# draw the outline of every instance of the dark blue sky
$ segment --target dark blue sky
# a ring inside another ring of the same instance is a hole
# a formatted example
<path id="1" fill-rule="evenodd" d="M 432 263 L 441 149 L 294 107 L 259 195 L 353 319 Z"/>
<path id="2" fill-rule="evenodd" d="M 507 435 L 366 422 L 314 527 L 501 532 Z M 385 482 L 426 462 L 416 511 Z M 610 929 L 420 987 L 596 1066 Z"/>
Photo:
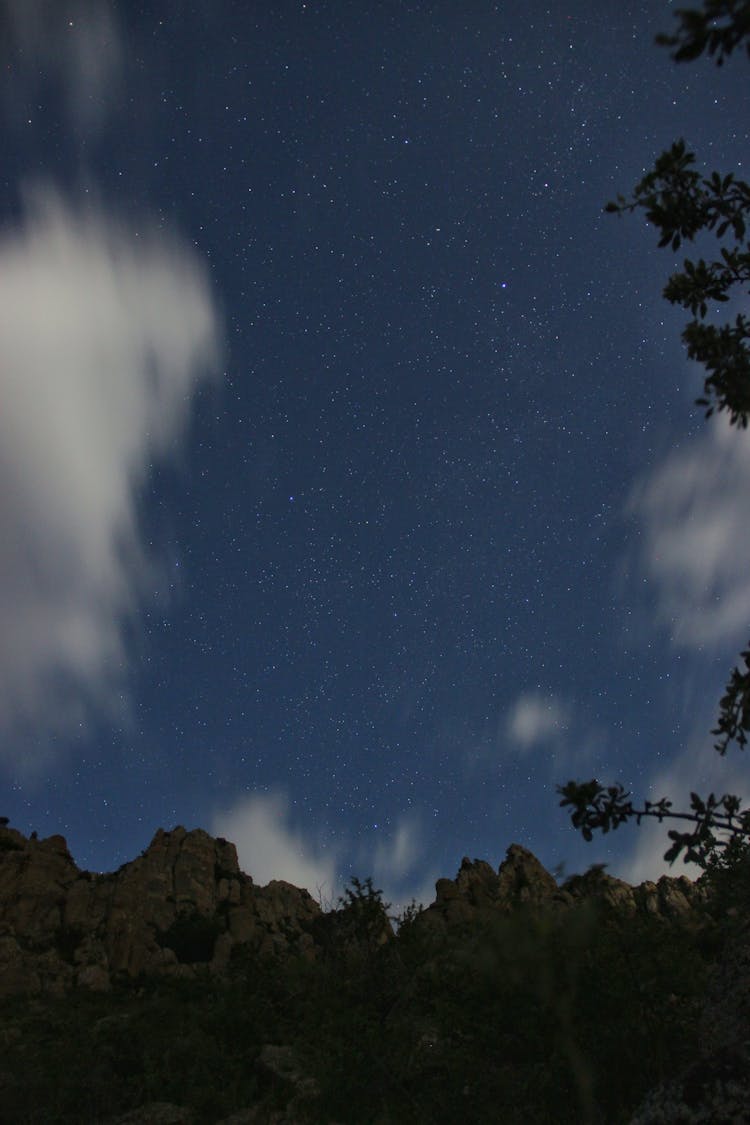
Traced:
<path id="1" fill-rule="evenodd" d="M 626 830 L 586 847 L 559 808 L 554 786 L 573 776 L 620 780 L 652 798 L 706 784 L 729 790 L 747 776 L 742 760 L 721 764 L 708 748 L 717 701 L 750 620 L 750 582 L 733 559 L 745 553 L 750 453 L 691 405 L 701 381 L 682 356 L 680 318 L 659 295 L 673 262 L 641 220 L 606 217 L 602 205 L 637 181 L 664 147 L 683 135 L 706 167 L 748 174 L 748 64 L 676 66 L 652 38 L 673 23 L 670 3 L 238 3 L 57 3 L 4 1 L 3 151 L 1 268 L 14 301 L 0 328 L 5 354 L 0 506 L 11 546 L 1 550 L 3 810 L 22 831 L 63 832 L 80 865 L 107 870 L 139 853 L 158 826 L 199 825 L 237 840 L 242 866 L 262 882 L 275 875 L 314 886 L 372 872 L 394 897 L 418 893 L 469 854 L 498 863 L 514 840 L 571 872 L 601 859 L 631 879 L 659 871 L 664 835 Z"/>

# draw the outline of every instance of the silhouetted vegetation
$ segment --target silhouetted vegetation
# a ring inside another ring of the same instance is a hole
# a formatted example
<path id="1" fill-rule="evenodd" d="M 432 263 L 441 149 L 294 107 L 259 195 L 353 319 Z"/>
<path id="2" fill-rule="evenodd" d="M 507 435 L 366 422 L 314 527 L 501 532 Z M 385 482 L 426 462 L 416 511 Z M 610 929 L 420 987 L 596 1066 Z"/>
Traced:
<path id="1" fill-rule="evenodd" d="M 750 58 L 750 3 L 746 0 L 704 0 L 703 9 L 677 9 L 674 14 L 680 25 L 676 34 L 660 34 L 655 41 L 660 45 L 675 48 L 672 57 L 678 62 L 694 60 L 705 52 L 714 57 L 717 65 L 721 66 L 725 58 L 743 43 Z"/>
<path id="2" fill-rule="evenodd" d="M 750 186 L 733 173 L 703 175 L 695 168 L 695 156 L 680 139 L 658 157 L 652 170 L 636 185 L 630 198 L 619 196 L 604 209 L 619 214 L 641 211 L 659 233 L 659 246 L 675 250 L 702 235 L 714 235 L 721 244 L 713 261 L 684 259 L 683 268 L 670 277 L 662 293 L 669 302 L 681 306 L 692 315 L 682 334 L 689 357 L 705 367 L 704 395 L 697 400 L 708 418 L 715 412 L 726 412 L 730 424 L 746 430 L 750 413 L 750 318 L 739 312 L 733 322 L 720 325 L 706 322 L 710 311 L 746 291 L 750 280 Z M 671 844 L 664 857 L 672 863 L 684 851 L 686 860 L 704 867 L 734 864 L 750 845 L 750 809 L 741 809 L 741 800 L 732 794 L 701 796 L 691 793 L 691 812 L 674 812 L 667 797 L 635 807 L 621 784 L 606 786 L 593 779 L 584 783 L 572 781 L 558 788 L 562 806 L 571 806 L 573 823 L 588 841 L 596 830 L 607 832 L 634 818 L 639 825 L 643 817 L 689 821 L 695 826 L 688 831 L 668 830 Z M 750 3 L 746 0 L 705 0 L 701 9 L 679 9 L 674 13 L 679 25 L 677 34 L 657 36 L 657 43 L 674 48 L 673 57 L 677 62 L 693 60 L 705 52 L 719 64 L 742 44 L 750 57 Z M 732 742 L 744 750 L 750 728 L 750 648 L 741 654 L 741 664 L 733 670 L 720 704 L 715 750 L 723 756 Z"/>
<path id="3" fill-rule="evenodd" d="M 258 1067 L 265 1044 L 284 1044 L 309 1080 L 307 1094 L 295 1102 L 295 1121 L 435 1125 L 463 1120 L 475 1123 L 624 1122 L 647 1091 L 694 1055 L 700 1035 L 699 1010 L 711 966 L 722 947 L 727 926 L 707 910 L 673 922 L 644 915 L 633 917 L 585 902 L 571 908 L 499 912 L 460 936 L 433 926 L 418 912 L 408 911 L 395 935 L 373 945 L 373 925 L 313 957 L 264 958 L 236 948 L 228 978 L 143 979 L 102 996 L 78 991 L 63 999 L 6 1001 L 0 1008 L 0 1098 L 5 1119 L 24 1125 L 99 1121 L 156 1099 L 191 1107 L 199 1125 L 213 1123 L 241 1108 L 260 1104 L 262 1116 L 287 1103 L 292 1093 Z M 362 909 L 380 924 L 386 908 L 370 881 L 353 885 L 339 914 Z M 722 918 L 738 895 L 736 879 L 729 875 L 722 886 Z"/>

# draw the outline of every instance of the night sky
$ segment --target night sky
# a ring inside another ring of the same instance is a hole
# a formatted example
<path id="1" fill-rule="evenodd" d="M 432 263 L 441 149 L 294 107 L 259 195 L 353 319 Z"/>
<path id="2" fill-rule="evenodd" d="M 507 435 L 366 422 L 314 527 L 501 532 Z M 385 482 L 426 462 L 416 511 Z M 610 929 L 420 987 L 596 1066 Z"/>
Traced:
<path id="1" fill-rule="evenodd" d="M 678 66 L 652 40 L 674 24 L 671 3 L 608 0 L 513 4 L 468 0 L 204 0 L 0 0 L 0 217 L 0 809 L 22 832 L 63 833 L 79 866 L 108 871 L 141 852 L 158 826 L 199 826 L 237 842 L 241 864 L 258 882 L 284 877 L 330 900 L 350 875 L 372 876 L 392 900 L 429 899 L 435 877 L 454 874 L 463 854 L 499 863 L 513 841 L 569 874 L 599 860 L 632 882 L 664 871 L 665 827 L 624 828 L 587 846 L 572 829 L 554 788 L 572 777 L 624 782 L 638 796 L 683 798 L 690 789 L 750 793 L 747 763 L 737 751 L 720 760 L 710 739 L 722 687 L 750 631 L 750 438 L 704 420 L 693 402 L 702 380 L 678 339 L 684 318 L 660 297 L 666 277 L 683 259 L 660 250 L 643 219 L 605 216 L 604 203 L 633 186 L 663 149 L 683 135 L 704 168 L 750 177 L 750 86 L 746 59 Z"/>

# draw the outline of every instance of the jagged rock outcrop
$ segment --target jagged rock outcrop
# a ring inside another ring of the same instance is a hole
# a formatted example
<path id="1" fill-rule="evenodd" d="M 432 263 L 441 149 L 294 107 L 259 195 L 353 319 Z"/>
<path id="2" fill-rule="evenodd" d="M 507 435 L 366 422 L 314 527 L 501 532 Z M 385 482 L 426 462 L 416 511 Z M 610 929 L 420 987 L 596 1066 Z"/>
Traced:
<path id="1" fill-rule="evenodd" d="M 750 920 L 750 887 L 733 878 L 728 890 L 715 881 L 712 900 L 705 880 L 666 877 L 634 887 L 596 867 L 559 885 L 529 850 L 513 843 L 497 870 L 484 861 L 464 859 L 454 879 L 439 879 L 433 904 L 409 918 L 396 938 L 372 883 L 358 884 L 344 908 L 324 913 L 307 892 L 279 880 L 260 888 L 240 870 L 234 845 L 199 830 L 159 830 L 141 857 L 104 876 L 78 870 L 61 836 L 30 840 L 0 821 L 0 998 L 19 994 L 42 999 L 6 1009 L 31 1011 L 2 1027 L 0 1043 L 9 1061 L 0 1067 L 0 1103 L 26 1104 L 21 1047 L 40 1012 L 45 1013 L 40 1058 L 48 1048 L 47 1012 L 94 1009 L 105 1013 L 93 1026 L 86 1057 L 101 1055 L 106 1073 L 103 1121 L 116 1125 L 156 1122 L 185 1125 L 202 1117 L 192 1093 L 180 1106 L 182 1085 L 131 1086 L 118 1068 L 135 1009 L 143 1002 L 174 1015 L 173 996 L 203 996 L 213 1021 L 215 999 L 238 990 L 253 1018 L 242 1026 L 246 1045 L 227 1064 L 237 1099 L 225 1098 L 216 1125 L 291 1125 L 312 1118 L 340 1083 L 338 1022 L 372 990 L 376 1003 L 367 1009 L 380 1041 L 397 1041 L 405 1064 L 390 1094 L 429 1087 L 441 1071 L 465 1059 L 469 1078 L 475 1049 L 474 1026 L 459 1022 L 452 992 L 471 998 L 464 1006 L 472 1018 L 486 979 L 495 990 L 510 965 L 509 1011 L 526 1001 L 513 982 L 523 980 L 560 1025 L 563 1043 L 577 1049 L 569 1013 L 574 997 L 585 997 L 587 985 L 572 978 L 545 978 L 537 996 L 538 969 L 561 934 L 586 943 L 584 964 L 608 983 L 619 978 L 613 968 L 633 936 L 641 935 L 649 950 L 638 954 L 650 974 L 646 1001 L 623 1005 L 625 1026 L 638 1029 L 653 995 L 658 996 L 670 1047 L 681 1021 L 689 1030 L 677 1073 L 662 1065 L 654 1073 L 672 1079 L 652 1090 L 632 1119 L 632 1125 L 750 1120 Z M 340 985 L 349 993 L 328 1012 L 327 1036 L 335 1045 L 332 1062 L 310 1042 L 318 1033 L 320 996 Z M 140 981 L 147 986 L 73 1005 L 44 1002 L 75 988 L 105 992 L 120 980 Z M 196 980 L 190 989 L 149 988 L 145 979 L 159 974 Z M 220 978 L 231 971 L 231 990 L 204 988 L 198 979 L 207 974 Z M 196 1031 L 196 1059 L 215 1041 L 212 1025 Z M 276 1021 L 277 989 L 298 1015 Z M 254 995 L 270 1021 L 256 1040 Z M 296 1034 L 296 1018 L 314 1013 L 303 1037 Z M 109 1098 L 110 1083 L 122 1081 L 126 1096 Z M 584 1012 L 586 1029 L 612 1030 Z M 680 964 L 675 948 L 688 958 L 682 975 L 665 965 Z M 284 963 L 288 953 L 299 953 L 311 963 Z M 252 953 L 279 957 L 259 966 Z M 465 1098 L 480 1097 L 467 1077 Z M 636 1105 L 647 1085 L 641 1083 L 628 1106 Z M 528 928 L 531 956 L 528 966 L 523 946 Z M 145 1065 L 136 1049 L 127 1066 Z M 500 1017 L 491 1011 L 492 1044 Z M 513 1046 L 517 1020 L 504 1040 Z M 503 1071 L 491 1079 L 503 1091 Z M 575 910 L 593 903 L 603 910 Z M 235 1016 L 228 1023 L 234 1044 Z"/>
<path id="2" fill-rule="evenodd" d="M 420 924 L 450 929 L 473 923 L 480 916 L 495 911 L 509 912 L 520 907 L 561 909 L 586 901 L 599 902 L 627 915 L 644 914 L 665 918 L 686 917 L 697 907 L 707 902 L 707 890 L 701 882 L 694 883 L 685 877 L 662 876 L 657 883 L 645 882 L 635 887 L 607 874 L 601 867 L 594 867 L 585 874 L 572 876 L 561 888 L 533 854 L 519 844 L 513 844 L 507 849 L 506 858 L 496 872 L 486 861 L 463 858 L 456 880 L 440 879 L 436 885 L 436 900 L 420 917 Z"/>
<path id="3" fill-rule="evenodd" d="M 78 869 L 62 836 L 31 840 L 9 827 L 0 824 L 0 996 L 16 993 L 61 993 L 73 987 L 106 992 L 118 976 L 133 979 L 147 973 L 193 976 L 199 966 L 222 974 L 238 945 L 266 955 L 294 950 L 312 957 L 334 944 L 359 940 L 360 918 L 326 915 L 308 893 L 280 880 L 259 888 L 239 867 L 234 845 L 198 829 L 159 830 L 141 856 L 113 873 L 98 875 Z M 645 913 L 667 918 L 687 915 L 706 898 L 703 887 L 682 877 L 632 887 L 597 868 L 569 880 L 561 888 L 529 850 L 513 843 L 497 872 L 485 861 L 464 859 L 455 880 L 441 879 L 436 884 L 436 901 L 419 916 L 419 925 L 440 929 L 470 927 L 489 912 L 507 912 L 520 907 L 564 909 L 584 900 L 601 901 L 626 914 Z M 389 940 L 393 934 L 384 914 L 374 944 Z"/>
<path id="4" fill-rule="evenodd" d="M 595 866 L 582 875 L 571 876 L 560 888 L 532 853 L 518 845 L 511 845 L 497 873 L 485 861 L 464 859 L 455 880 L 439 879 L 436 902 L 419 916 L 420 923 L 449 931 L 474 924 L 498 911 L 509 912 L 521 905 L 536 909 L 564 909 L 585 903 L 598 903 L 624 917 L 647 916 L 665 920 L 701 924 L 708 917 L 702 908 L 709 905 L 709 890 L 704 880 L 693 882 L 687 878 L 663 876 L 656 882 L 648 881 L 634 887 Z M 632 1119 L 630 1125 L 711 1125 L 718 1121 L 750 1124 L 750 921 L 739 927 L 714 969 L 714 977 L 701 1014 L 702 1047 L 698 1058 L 677 1077 L 653 1090 Z"/>
<path id="5" fill-rule="evenodd" d="M 133 978 L 150 971 L 189 976 L 199 963 L 218 973 L 225 968 L 234 946 L 241 943 L 266 954 L 291 948 L 302 950 L 312 948 L 311 926 L 321 909 L 308 893 L 278 880 L 260 888 L 240 870 L 234 845 L 200 830 L 159 830 L 142 856 L 110 874 L 98 875 L 78 870 L 61 835 L 42 840 L 28 839 L 9 827 L 0 827 L 0 996 L 20 992 L 61 992 L 73 986 L 106 991 L 118 974 Z"/>

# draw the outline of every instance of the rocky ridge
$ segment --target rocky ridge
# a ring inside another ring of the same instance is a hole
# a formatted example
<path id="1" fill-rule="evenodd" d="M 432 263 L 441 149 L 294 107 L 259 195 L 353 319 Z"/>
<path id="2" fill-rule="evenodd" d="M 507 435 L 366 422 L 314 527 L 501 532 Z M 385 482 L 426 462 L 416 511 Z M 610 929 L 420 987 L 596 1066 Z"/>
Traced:
<path id="1" fill-rule="evenodd" d="M 0 997 L 16 994 L 62 994 L 73 988 L 106 992 L 118 978 L 136 979 L 144 973 L 190 977 L 200 970 L 222 975 L 237 945 L 263 955 L 296 952 L 313 959 L 336 931 L 336 911 L 326 915 L 308 892 L 278 879 L 260 887 L 240 869 L 234 844 L 198 829 L 158 830 L 143 855 L 110 874 L 92 874 L 76 867 L 63 837 L 27 838 L 9 826 L 0 826 Z M 671 918 L 687 915 L 707 897 L 703 886 L 684 877 L 666 877 L 634 887 L 596 868 L 559 886 L 530 851 L 514 843 L 497 871 L 484 861 L 465 858 L 455 879 L 438 879 L 435 900 L 418 918 L 419 925 L 441 931 L 461 929 L 494 912 L 510 911 L 521 905 L 564 910 L 583 900 L 599 901 L 625 913 Z"/>
<path id="2" fill-rule="evenodd" d="M 96 991 L 108 990 L 117 976 L 133 978 L 152 973 L 190 976 L 199 964 L 221 974 L 235 944 L 245 944 L 262 954 L 292 949 L 312 949 L 311 924 L 322 911 L 309 893 L 280 880 L 256 887 L 251 877 L 240 871 L 234 845 L 200 830 L 187 831 L 180 826 L 169 832 L 160 829 L 140 857 L 109 874 L 93 874 L 77 868 L 61 835 L 40 840 L 27 838 L 13 828 L 0 827 L 0 997 L 16 993 L 61 993 L 75 986 Z"/>
<path id="3" fill-rule="evenodd" d="M 439 879 L 436 884 L 436 901 L 423 913 L 426 924 L 450 928 L 473 921 L 480 912 L 514 909 L 521 905 L 532 907 L 566 909 L 584 901 L 597 901 L 627 915 L 645 914 L 666 919 L 684 917 L 707 900 L 707 890 L 701 882 L 693 882 L 684 876 L 677 877 L 663 876 L 656 882 L 647 881 L 635 887 L 607 873 L 597 865 L 583 875 L 572 876 L 561 887 L 531 852 L 517 844 L 511 844 L 497 873 L 487 861 L 463 859 L 456 880 Z"/>
<path id="4" fill-rule="evenodd" d="M 720 955 L 709 954 L 709 987 L 695 1001 L 689 988 L 681 1019 L 705 1032 L 668 1081 L 652 1088 L 631 1119 L 632 1125 L 680 1122 L 703 1125 L 719 1120 L 750 1121 L 750 1025 L 750 919 L 744 906 L 723 909 L 705 881 L 667 877 L 633 887 L 596 866 L 559 884 L 529 850 L 513 843 L 497 870 L 483 860 L 463 859 L 455 879 L 438 879 L 434 902 L 410 919 L 396 940 L 381 903 L 368 897 L 357 901 L 365 910 L 324 910 L 308 893 L 280 880 L 261 887 L 240 870 L 234 845 L 200 830 L 159 830 L 141 856 L 110 874 L 91 874 L 76 867 L 63 837 L 27 838 L 0 820 L 0 997 L 16 1015 L 4 1029 L 5 1045 L 14 1050 L 15 1065 L 0 1070 L 0 1095 L 16 1089 L 24 1059 L 47 1048 L 26 1035 L 23 1013 L 67 1011 L 70 992 L 102 1015 L 84 1032 L 113 1074 L 98 1088 L 101 1103 L 131 1109 L 105 1118 L 112 1125 L 139 1125 L 154 1121 L 184 1125 L 286 1125 L 315 1120 L 325 1097 L 326 1062 L 291 1021 L 279 1039 L 255 1038 L 253 1019 L 245 1030 L 252 1044 L 238 1072 L 230 1058 L 226 1073 L 242 1075 L 247 1104 L 227 1102 L 222 1115 L 152 1098 L 163 1093 L 160 1082 L 141 1103 L 126 1083 L 127 1099 L 108 1098 L 109 1081 L 120 1082 L 138 1054 L 119 1033 L 120 1021 L 135 1027 L 137 1004 L 161 1003 L 162 977 L 195 982 L 176 995 L 223 996 L 210 980 L 238 982 L 266 1004 L 264 989 L 252 992 L 256 980 L 306 980 L 328 1001 L 328 981 L 348 993 L 356 1029 L 363 988 L 389 998 L 378 1018 L 377 1065 L 384 1039 L 395 1038 L 408 1062 L 397 1083 L 435 1083 L 444 1066 L 458 1069 L 474 1033 L 474 1019 L 446 1018 L 443 1009 L 472 987 L 472 973 L 503 962 L 502 940 L 539 942 L 539 934 L 564 934 L 595 919 L 601 935 L 648 933 L 656 947 L 691 951 L 713 941 L 719 917 L 723 936 Z M 560 998 L 551 1000 L 550 1018 L 565 1025 L 569 1050 L 576 1051 L 563 980 Z M 473 1046 L 466 1057 L 461 1098 L 474 1098 Z M 432 981 L 441 981 L 441 1019 L 434 1023 Z M 582 1093 L 582 1121 L 605 1121 Z M 288 1002 L 310 1003 L 296 985 L 280 987 Z M 669 1009 L 681 1001 L 662 984 L 661 1003 Z M 597 966 L 598 938 L 581 964 Z M 410 944 L 416 937 L 419 961 L 408 962 Z M 332 999 L 327 1020 L 344 1019 Z M 688 944 L 673 945 L 675 933 L 683 933 Z M 484 1060 L 491 1068 L 500 1066 L 492 1052 Z M 491 1079 L 502 1089 L 502 1068 Z M 643 1012 L 652 1013 L 649 991 Z M 198 1038 L 205 1051 L 214 1040 Z M 502 995 L 514 1004 L 512 987 Z M 114 987 L 129 980 L 136 989 Z M 335 1053 L 345 1049 L 334 1036 Z"/>

